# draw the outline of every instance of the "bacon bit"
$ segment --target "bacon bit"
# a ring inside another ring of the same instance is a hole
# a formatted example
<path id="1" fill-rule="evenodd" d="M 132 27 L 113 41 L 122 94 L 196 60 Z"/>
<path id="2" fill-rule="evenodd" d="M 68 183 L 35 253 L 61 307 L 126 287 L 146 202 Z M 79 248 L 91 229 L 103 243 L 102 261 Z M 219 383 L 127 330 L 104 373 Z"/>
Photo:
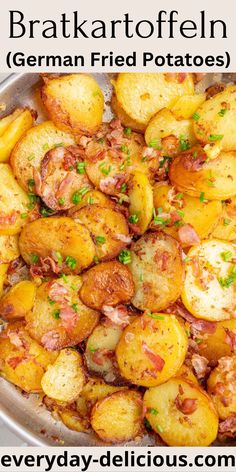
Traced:
<path id="1" fill-rule="evenodd" d="M 199 258 L 198 258 L 195 256 L 190 259 L 190 263 L 192 267 L 192 270 L 194 277 L 199 278 L 201 275 L 200 263 Z"/>
<path id="2" fill-rule="evenodd" d="M 232 413 L 227 419 L 219 423 L 219 433 L 224 435 L 226 437 L 234 437 L 236 434 L 236 413 Z"/>
<path id="3" fill-rule="evenodd" d="M 197 407 L 197 401 L 196 399 L 186 398 L 183 400 L 181 400 L 181 398 L 178 394 L 174 402 L 176 406 L 176 408 L 180 411 L 185 415 L 189 415 L 193 414 L 196 411 Z"/>
<path id="4" fill-rule="evenodd" d="M 184 168 L 189 171 L 197 171 L 201 169 L 207 158 L 206 154 L 202 148 L 193 148 L 183 153 L 182 154 L 182 163 Z M 194 151 L 198 152 L 197 153 L 197 157 L 195 159 L 194 155 Z"/>
<path id="5" fill-rule="evenodd" d="M 59 187 L 56 193 L 56 198 L 59 199 L 64 196 L 67 192 L 70 193 L 72 184 L 74 183 L 74 176 L 72 172 L 68 172 L 66 176 L 64 178 L 60 183 Z"/>
<path id="6" fill-rule="evenodd" d="M 14 357 L 13 357 L 7 360 L 8 365 L 9 364 L 11 368 L 16 369 L 17 366 L 22 362 L 23 362 L 24 358 L 22 355 L 22 357 L 18 356 Z"/>
<path id="7" fill-rule="evenodd" d="M 78 315 L 72 308 L 65 304 L 61 309 L 60 312 L 60 319 L 62 327 L 67 331 L 65 332 L 71 332 L 75 328 L 78 321 Z"/>
<path id="8" fill-rule="evenodd" d="M 79 144 L 84 148 L 86 148 L 87 145 L 90 140 L 91 139 L 86 136 L 81 136 L 79 140 Z"/>
<path id="9" fill-rule="evenodd" d="M 232 352 L 236 352 L 236 333 L 235 333 L 229 329 L 228 328 L 224 328 L 224 329 L 226 333 L 226 342 L 230 347 Z"/>
<path id="10" fill-rule="evenodd" d="M 107 349 L 103 348 L 105 349 L 98 349 L 94 352 L 92 354 L 92 360 L 95 364 L 100 365 L 104 365 L 104 364 L 106 360 L 105 358 L 107 357 L 109 358 L 113 357 L 114 353 L 114 351 Z"/>
<path id="11" fill-rule="evenodd" d="M 60 333 L 57 331 L 55 329 L 44 334 L 42 338 L 41 337 L 41 342 L 42 344 L 45 348 L 46 349 L 50 351 L 52 350 L 56 350 L 58 347 L 58 342 L 60 339 Z"/>
<path id="12" fill-rule="evenodd" d="M 133 234 L 139 234 L 140 232 L 140 228 L 138 224 L 136 223 L 137 224 L 133 223 L 130 223 L 128 220 L 128 225 L 130 229 Z"/>
<path id="13" fill-rule="evenodd" d="M 126 173 L 121 173 L 123 174 L 118 174 L 113 177 L 109 176 L 105 178 L 100 180 L 99 187 L 100 185 L 100 190 L 105 193 L 113 193 L 116 189 L 118 193 L 121 189 L 122 185 L 128 181 L 129 177 L 130 176 Z"/>
<path id="14" fill-rule="evenodd" d="M 53 301 L 61 303 L 65 302 L 66 298 L 68 297 L 69 293 L 68 289 L 59 283 L 54 281 L 52 281 L 48 283 L 49 291 L 48 290 L 49 296 Z"/>
<path id="15" fill-rule="evenodd" d="M 120 120 L 118 119 L 113 119 L 109 124 L 110 128 L 115 130 L 116 129 L 122 129 L 123 131 L 123 128 Z"/>
<path id="16" fill-rule="evenodd" d="M 123 305 L 119 305 L 115 307 L 104 305 L 102 309 L 103 314 L 108 318 L 115 324 L 120 326 L 125 327 L 130 324 L 130 321 L 127 308 Z"/>
<path id="17" fill-rule="evenodd" d="M 20 337 L 19 332 L 15 331 L 9 331 L 8 333 L 8 337 L 11 343 L 19 349 L 24 348 L 24 344 L 21 338 Z"/>
<path id="18" fill-rule="evenodd" d="M 14 211 L 9 215 L 7 215 L 3 213 L 0 213 L 0 224 L 1 226 L 10 225 L 15 223 L 17 219 L 17 213 L 18 212 Z"/>
<path id="19" fill-rule="evenodd" d="M 146 355 L 153 365 L 157 371 L 161 372 L 165 364 L 165 361 L 157 354 L 150 349 L 144 341 L 142 341 L 142 350 L 145 355 Z"/>
<path id="20" fill-rule="evenodd" d="M 179 228 L 178 232 L 179 238 L 182 244 L 185 244 L 189 246 L 196 245 L 200 244 L 200 239 L 197 233 L 193 227 L 189 224 L 186 224 Z"/>
<path id="21" fill-rule="evenodd" d="M 175 155 L 179 149 L 179 141 L 177 137 L 173 135 L 169 135 L 161 140 L 162 145 L 168 155 L 169 156 L 171 157 Z"/>
<path id="22" fill-rule="evenodd" d="M 206 98 L 207 100 L 211 98 L 217 94 L 223 91 L 224 91 L 226 85 L 222 83 L 217 83 L 210 86 L 206 89 Z"/>
<path id="23" fill-rule="evenodd" d="M 192 365 L 194 369 L 198 379 L 201 379 L 205 377 L 209 372 L 208 364 L 208 360 L 204 357 L 199 355 L 200 354 L 193 354 L 191 361 Z"/>
<path id="24" fill-rule="evenodd" d="M 157 264 L 159 270 L 164 271 L 168 269 L 168 265 L 170 258 L 170 253 L 166 251 L 158 250 L 155 252 L 154 259 L 154 260 Z"/>
<path id="25" fill-rule="evenodd" d="M 187 73 L 178 73 L 178 83 L 183 83 L 186 79 L 188 75 Z"/>
<path id="26" fill-rule="evenodd" d="M 208 334 L 212 334 L 216 331 L 217 325 L 217 323 L 199 319 L 197 319 L 191 314 L 189 312 L 182 303 L 181 301 L 176 301 L 176 302 L 168 307 L 165 311 L 170 314 L 174 314 L 178 316 L 180 316 L 190 323 L 196 330 L 201 331 Z"/>
<path id="27" fill-rule="evenodd" d="M 45 258 L 40 257 L 40 261 L 36 264 L 32 264 L 30 268 L 30 273 L 33 278 L 36 277 L 43 277 L 46 275 L 50 274 L 50 272 L 52 272 L 56 274 L 60 273 L 61 269 L 60 268 L 57 264 L 52 257 L 49 256 Z"/>
<path id="28" fill-rule="evenodd" d="M 35 167 L 33 170 L 33 178 L 35 182 L 35 188 L 36 194 L 40 196 L 41 195 L 42 181 L 41 175 L 37 169 Z"/>
<path id="29" fill-rule="evenodd" d="M 161 153 L 159 150 L 155 149 L 152 147 L 144 147 L 142 152 L 142 156 L 151 159 L 155 158 L 160 157 Z"/>
<path id="30" fill-rule="evenodd" d="M 115 236 L 115 239 L 123 242 L 126 244 L 131 244 L 132 240 L 133 239 L 129 236 L 124 235 L 119 233 L 118 232 Z"/>

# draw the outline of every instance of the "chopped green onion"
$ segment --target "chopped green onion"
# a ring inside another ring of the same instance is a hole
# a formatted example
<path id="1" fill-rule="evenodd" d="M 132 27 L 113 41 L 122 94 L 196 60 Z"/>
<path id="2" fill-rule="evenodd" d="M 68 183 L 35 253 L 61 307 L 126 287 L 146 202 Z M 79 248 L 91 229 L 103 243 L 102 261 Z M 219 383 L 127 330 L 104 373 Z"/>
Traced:
<path id="1" fill-rule="evenodd" d="M 221 256 L 223 260 L 223 261 L 227 262 L 231 260 L 233 256 L 232 252 L 230 251 L 225 251 L 227 252 L 223 252 L 222 251 Z"/>
<path id="2" fill-rule="evenodd" d="M 78 303 L 73 303 L 71 307 L 72 307 L 72 308 L 77 314 L 78 310 Z"/>
<path id="3" fill-rule="evenodd" d="M 147 312 L 146 314 L 145 312 L 145 315 L 154 319 L 161 320 L 165 320 L 165 317 L 160 315 L 155 314 L 151 312 Z"/>
<path id="4" fill-rule="evenodd" d="M 157 431 L 160 433 L 164 432 L 163 431 L 163 427 L 162 429 L 161 425 L 157 424 L 156 427 Z"/>
<path id="5" fill-rule="evenodd" d="M 194 112 L 192 116 L 192 118 L 194 121 L 198 121 L 200 118 L 200 117 L 199 113 L 195 112 Z"/>
<path id="6" fill-rule="evenodd" d="M 211 134 L 209 137 L 209 141 L 213 142 L 222 140 L 224 136 L 225 135 L 215 135 Z"/>
<path id="7" fill-rule="evenodd" d="M 127 184 L 123 183 L 120 190 L 121 193 L 125 193 L 127 189 Z"/>
<path id="8" fill-rule="evenodd" d="M 223 223 L 224 226 L 226 226 L 230 224 L 231 222 L 231 220 L 226 218 L 224 218 Z"/>
<path id="9" fill-rule="evenodd" d="M 52 315 L 55 319 L 59 319 L 60 317 L 60 310 L 59 309 L 55 309 L 54 311 L 53 309 Z"/>
<path id="10" fill-rule="evenodd" d="M 185 151 L 189 149 L 190 147 L 189 141 L 187 140 L 185 136 L 181 135 L 180 134 L 179 141 L 179 146 L 181 151 Z"/>
<path id="11" fill-rule="evenodd" d="M 129 135 L 131 135 L 132 131 L 130 127 L 128 127 L 124 129 L 124 134 Z"/>
<path id="12" fill-rule="evenodd" d="M 62 206 L 65 204 L 65 197 L 62 197 L 58 199 L 58 203 L 61 207 Z"/>
<path id="13" fill-rule="evenodd" d="M 107 162 L 104 162 L 100 164 L 99 167 L 100 171 L 105 175 L 109 175 L 109 173 L 110 173 L 112 169 L 111 165 L 108 166 L 106 163 Z"/>
<path id="14" fill-rule="evenodd" d="M 98 264 L 99 262 L 99 258 L 96 256 L 94 256 L 93 260 L 95 264 Z"/>
<path id="15" fill-rule="evenodd" d="M 136 224 L 138 222 L 139 218 L 136 214 L 132 214 L 134 215 L 130 215 L 129 218 L 129 222 L 132 224 Z"/>
<path id="16" fill-rule="evenodd" d="M 35 157 L 35 153 L 34 155 L 33 153 L 28 156 L 28 161 L 33 161 L 31 160 L 35 159 L 36 155 Z"/>
<path id="17" fill-rule="evenodd" d="M 36 264 L 39 260 L 39 256 L 35 254 L 32 254 L 31 256 L 31 260 L 33 264 Z"/>
<path id="18" fill-rule="evenodd" d="M 222 117 L 226 114 L 227 110 L 228 109 L 225 108 L 221 109 L 218 113 L 219 116 Z"/>
<path id="19" fill-rule="evenodd" d="M 205 197 L 205 193 L 203 192 L 200 193 L 200 198 L 199 198 L 201 203 L 207 203 L 208 201 Z"/>
<path id="20" fill-rule="evenodd" d="M 125 265 L 131 263 L 131 252 L 128 250 L 122 250 L 120 253 L 118 258 L 120 262 L 124 264 Z"/>
<path id="21" fill-rule="evenodd" d="M 48 295 L 48 301 L 50 305 L 54 305 L 55 304 L 55 300 L 54 302 Z"/>
<path id="22" fill-rule="evenodd" d="M 33 190 L 34 185 L 35 187 L 35 180 L 33 179 L 29 179 L 28 182 L 28 187 L 30 192 L 34 191 Z"/>
<path id="23" fill-rule="evenodd" d="M 76 165 L 76 170 L 78 174 L 85 174 L 86 163 L 84 162 L 77 162 Z"/>
<path id="24" fill-rule="evenodd" d="M 77 264 L 76 259 L 71 256 L 67 256 L 65 262 L 67 266 L 73 270 L 76 268 Z"/>
<path id="25" fill-rule="evenodd" d="M 148 413 L 149 413 L 156 416 L 159 412 L 158 411 L 157 409 L 153 408 L 148 408 Z"/>
<path id="26" fill-rule="evenodd" d="M 100 244 L 104 244 L 106 242 L 106 238 L 102 236 L 96 236 L 95 238 L 97 243 Z"/>

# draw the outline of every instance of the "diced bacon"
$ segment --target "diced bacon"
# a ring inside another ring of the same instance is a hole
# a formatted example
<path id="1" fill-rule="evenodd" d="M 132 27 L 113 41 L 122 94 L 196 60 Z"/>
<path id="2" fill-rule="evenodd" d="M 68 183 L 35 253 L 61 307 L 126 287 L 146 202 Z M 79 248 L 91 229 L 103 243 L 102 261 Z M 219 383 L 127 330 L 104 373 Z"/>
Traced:
<path id="1" fill-rule="evenodd" d="M 165 361 L 157 354 L 150 349 L 144 341 L 142 341 L 142 350 L 145 355 L 146 355 L 153 365 L 154 367 L 157 371 L 161 372 L 165 364 Z"/>
<path id="2" fill-rule="evenodd" d="M 115 324 L 124 327 L 130 324 L 130 321 L 127 308 L 123 305 L 119 305 L 115 307 L 104 305 L 102 309 L 103 314 L 108 318 Z"/>
<path id="3" fill-rule="evenodd" d="M 167 313 L 174 314 L 180 316 L 190 323 L 196 330 L 201 331 L 208 334 L 213 334 L 216 330 L 217 325 L 215 322 L 205 321 L 207 320 L 196 319 L 185 307 L 182 303 L 181 301 L 176 301 L 175 303 L 171 305 L 165 310 Z"/>
<path id="4" fill-rule="evenodd" d="M 232 352 L 236 352 L 236 333 L 235 333 L 229 329 L 228 328 L 224 328 L 224 329 L 226 333 L 226 342 L 230 347 Z"/>
<path id="5" fill-rule="evenodd" d="M 61 308 L 60 313 L 60 318 L 61 324 L 66 331 L 69 332 L 73 331 L 74 327 L 75 328 L 78 321 L 78 315 L 71 307 L 66 304 Z"/>
<path id="6" fill-rule="evenodd" d="M 92 360 L 95 364 L 100 365 L 104 365 L 105 361 L 106 361 L 106 357 L 111 357 L 114 355 L 114 351 L 107 349 L 103 348 L 105 349 L 98 349 L 94 352 L 92 354 Z"/>
<path id="7" fill-rule="evenodd" d="M 16 331 L 9 331 L 8 333 L 8 337 L 11 343 L 12 344 L 19 349 L 24 348 L 24 344 L 18 332 Z"/>
<path id="8" fill-rule="evenodd" d="M 157 157 L 160 155 L 160 151 L 156 150 L 152 147 L 144 147 L 142 152 L 142 156 L 144 157 L 151 158 L 149 159 Z"/>
<path id="9" fill-rule="evenodd" d="M 42 344 L 45 348 L 46 349 L 50 351 L 52 350 L 56 350 L 58 347 L 58 342 L 60 339 L 60 335 L 58 331 L 54 330 L 53 330 L 44 334 L 42 338 L 41 337 L 41 342 Z"/>
<path id="10" fill-rule="evenodd" d="M 178 73 L 178 81 L 179 83 L 183 83 L 186 79 L 188 74 L 186 73 Z"/>
<path id="11" fill-rule="evenodd" d="M 84 148 L 86 148 L 87 145 L 90 140 L 91 139 L 86 136 L 81 136 L 79 140 L 79 144 Z"/>
<path id="12" fill-rule="evenodd" d="M 189 224 L 186 224 L 179 228 L 178 232 L 179 238 L 182 244 L 185 244 L 189 246 L 196 245 L 200 244 L 200 239 L 197 233 L 193 227 Z"/>
<path id="13" fill-rule="evenodd" d="M 115 240 L 116 239 L 125 243 L 126 244 L 131 244 L 132 240 L 133 239 L 129 236 L 124 235 L 119 233 L 118 232 L 115 236 Z"/>
<path id="14" fill-rule="evenodd" d="M 177 409 L 180 411 L 185 415 L 190 415 L 192 414 L 196 411 L 197 407 L 197 400 L 195 399 L 190 398 L 186 398 L 183 400 L 182 401 L 180 395 L 178 395 L 175 400 L 175 404 Z"/>
<path id="15" fill-rule="evenodd" d="M 0 225 L 2 226 L 6 225 L 11 225 L 15 223 L 17 218 L 17 214 L 14 210 L 12 213 L 8 215 L 3 213 L 0 213 Z"/>
<path id="16" fill-rule="evenodd" d="M 15 357 L 14 357 L 7 359 L 7 363 L 9 364 L 11 368 L 16 369 L 16 368 L 24 359 L 25 358 L 21 356 L 17 356 Z"/>
<path id="17" fill-rule="evenodd" d="M 205 357 L 201 356 L 198 354 L 193 354 L 191 361 L 192 364 L 198 379 L 202 379 L 203 378 L 208 374 L 209 370 L 208 365 L 208 361 Z"/>
<path id="18" fill-rule="evenodd" d="M 109 176 L 105 178 L 100 180 L 99 187 L 100 185 L 100 190 L 105 193 L 109 193 L 113 194 L 114 190 L 118 192 L 120 191 L 122 184 L 126 183 L 127 182 L 129 177 L 127 173 L 121 173 L 123 174 L 118 174 L 113 177 Z"/>
<path id="19" fill-rule="evenodd" d="M 193 148 L 183 153 L 182 160 L 183 165 L 186 170 L 191 171 L 200 171 L 207 158 L 207 156 L 205 152 L 202 148 L 199 148 L 195 149 Z M 196 152 L 196 157 L 195 155 Z"/>
<path id="20" fill-rule="evenodd" d="M 113 119 L 110 123 L 110 125 L 109 123 L 111 129 L 123 129 L 121 122 L 119 119 Z"/>
<path id="21" fill-rule="evenodd" d="M 219 433 L 222 434 L 227 437 L 235 437 L 236 433 L 236 414 L 234 413 L 231 414 L 231 415 L 219 424 Z"/>
<path id="22" fill-rule="evenodd" d="M 69 294 L 69 293 L 68 289 L 59 283 L 55 281 L 53 281 L 48 283 L 49 289 L 48 294 L 49 292 L 49 296 L 53 301 L 61 303 L 65 302 Z"/>
<path id="23" fill-rule="evenodd" d="M 175 155 L 178 152 L 179 148 L 179 141 L 177 137 L 173 135 L 169 135 L 161 140 L 162 146 L 165 150 L 166 153 L 171 157 Z"/>

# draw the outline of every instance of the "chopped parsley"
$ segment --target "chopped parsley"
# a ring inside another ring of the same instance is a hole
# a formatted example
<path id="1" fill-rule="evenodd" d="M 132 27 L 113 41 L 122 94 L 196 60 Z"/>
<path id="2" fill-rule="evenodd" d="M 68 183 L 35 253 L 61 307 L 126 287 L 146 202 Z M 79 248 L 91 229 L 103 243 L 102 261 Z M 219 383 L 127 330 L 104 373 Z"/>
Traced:
<path id="1" fill-rule="evenodd" d="M 53 147 L 55 148 L 60 147 L 64 147 L 65 145 L 65 143 L 63 142 L 59 142 L 61 143 L 56 143 Z"/>
<path id="2" fill-rule="evenodd" d="M 119 261 L 125 265 L 131 263 L 131 252 L 128 250 L 122 250 L 119 255 L 118 257 Z"/>
<path id="3" fill-rule="evenodd" d="M 28 213 L 23 213 L 19 216 L 21 216 L 21 219 L 26 219 L 28 217 Z"/>
<path id="4" fill-rule="evenodd" d="M 98 349 L 91 346 L 88 347 L 89 351 L 93 353 L 97 351 Z"/>
<path id="5" fill-rule="evenodd" d="M 76 259 L 71 256 L 67 256 L 65 262 L 67 266 L 73 270 L 76 268 L 77 264 Z"/>
<path id="6" fill-rule="evenodd" d="M 175 198 L 178 200 L 184 199 L 182 198 L 184 197 L 183 193 L 178 193 Z"/>
<path id="7" fill-rule="evenodd" d="M 168 172 L 168 168 L 170 163 L 172 162 L 172 158 L 168 156 L 163 156 L 163 158 L 159 161 L 159 165 L 161 169 L 162 168 L 164 167 L 166 162 L 167 162 L 166 171 L 167 172 Z"/>
<path id="8" fill-rule="evenodd" d="M 42 148 L 44 151 L 50 150 L 49 149 L 49 144 L 47 143 L 45 143 Z"/>

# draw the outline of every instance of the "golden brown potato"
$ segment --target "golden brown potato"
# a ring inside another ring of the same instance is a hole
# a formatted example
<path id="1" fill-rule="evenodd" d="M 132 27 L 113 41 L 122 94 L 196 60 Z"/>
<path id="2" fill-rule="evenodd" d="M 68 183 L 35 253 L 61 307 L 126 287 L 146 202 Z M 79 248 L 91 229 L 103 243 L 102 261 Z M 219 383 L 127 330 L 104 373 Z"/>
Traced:
<path id="1" fill-rule="evenodd" d="M 0 136 L 0 162 L 8 162 L 11 152 L 16 144 L 25 132 L 33 126 L 34 118 L 33 114 L 30 110 L 26 109 L 19 110 L 19 114 L 14 112 L 10 115 L 9 119 L 9 123 L 7 127 L 4 131 Z M 2 126 L 3 130 L 5 127 L 7 117 L 2 120 L 6 120 Z M 12 121 L 10 117 L 13 117 Z M 0 126 L 1 129 L 1 123 Z"/>
<path id="2" fill-rule="evenodd" d="M 111 259 L 116 257 L 123 248 L 128 244 L 130 244 L 131 240 L 129 236 L 129 229 L 125 217 L 119 212 L 109 208 L 105 208 L 95 204 L 93 205 L 88 205 L 72 214 L 73 219 L 84 225 L 90 233 L 93 241 L 95 242 L 96 252 L 98 259 L 102 261 Z"/>
<path id="3" fill-rule="evenodd" d="M 146 129 L 145 134 L 145 139 L 147 146 L 151 146 L 154 143 L 156 147 L 157 147 L 163 150 L 163 152 L 169 154 L 168 151 L 169 150 L 167 146 L 168 142 L 166 138 L 171 137 L 175 138 L 175 154 L 179 152 L 180 148 L 181 140 L 184 140 L 189 145 L 193 145 L 196 141 L 196 139 L 193 130 L 193 125 L 191 119 L 177 119 L 173 113 L 168 108 L 163 108 L 153 117 L 151 119 Z"/>
<path id="4" fill-rule="evenodd" d="M 98 322 L 99 320 L 99 313 L 89 308 L 82 303 L 78 295 L 78 292 L 83 282 L 79 276 L 66 276 L 68 277 L 58 279 L 44 283 L 37 289 L 33 310 L 26 314 L 27 328 L 33 338 L 43 345 L 46 349 L 53 350 L 76 345 L 88 337 Z"/>
<path id="5" fill-rule="evenodd" d="M 140 393 L 133 391 L 119 391 L 121 392 L 116 392 L 97 402 L 92 411 L 91 420 L 92 427 L 99 437 L 104 441 L 112 443 L 125 442 L 135 438 L 141 432 L 142 422 L 142 397 Z"/>
<path id="6" fill-rule="evenodd" d="M 92 375 L 104 378 L 107 383 L 116 384 L 122 384 L 119 371 L 118 372 L 115 356 L 115 349 L 123 331 L 122 327 L 114 324 L 108 326 L 105 322 L 97 325 L 89 337 L 86 344 L 85 359 L 88 370 Z"/>
<path id="7" fill-rule="evenodd" d="M 119 391 L 123 391 L 127 389 L 127 387 L 121 386 L 123 387 L 112 386 L 114 385 L 109 385 L 104 382 L 104 380 L 95 378 L 89 378 L 81 393 L 81 397 L 85 399 L 86 404 L 90 406 L 88 407 L 90 408 L 98 401 L 103 399 L 106 397 L 111 394 Z M 79 400 L 81 399 L 77 400 L 77 406 L 78 407 L 80 412 L 81 401 Z M 78 405 L 79 402 L 79 407 Z"/>
<path id="8" fill-rule="evenodd" d="M 153 208 L 153 193 L 151 185 L 147 176 L 143 173 L 139 171 L 134 171 L 130 178 L 128 186 L 129 206 L 129 221 L 137 226 L 136 227 L 135 232 L 138 234 L 143 234 L 147 229 L 150 223 L 152 218 Z"/>
<path id="9" fill-rule="evenodd" d="M 9 264 L 2 264 L 1 262 L 0 267 L 0 296 L 2 295 L 4 283 L 6 279 L 8 267 L 9 267 Z"/>
<path id="10" fill-rule="evenodd" d="M 69 134 L 61 131 L 50 121 L 46 121 L 35 126 L 26 132 L 18 142 L 11 153 L 10 162 L 14 174 L 21 187 L 28 192 L 28 186 L 29 180 L 34 178 L 34 169 L 39 171 L 41 163 L 46 152 L 58 146 L 69 146 L 75 144 L 74 138 Z"/>
<path id="11" fill-rule="evenodd" d="M 16 385 L 26 392 L 39 392 L 42 390 L 41 385 L 41 381 L 42 377 L 45 372 L 48 365 L 56 360 L 58 353 L 56 352 L 51 353 L 47 351 L 29 336 L 22 323 L 16 322 L 8 325 L 7 329 L 1 332 L 0 337 L 0 372 L 2 376 L 10 382 Z"/>
<path id="12" fill-rule="evenodd" d="M 0 300 L 0 316 L 6 320 L 9 321 L 20 318 L 24 318 L 24 317 L 32 308 L 34 303 L 36 288 L 34 284 L 31 281 L 25 280 L 14 285 Z"/>
<path id="13" fill-rule="evenodd" d="M 191 74 L 187 74 L 183 81 L 178 74 L 150 73 L 120 73 L 114 85 L 117 98 L 121 106 L 131 118 L 140 123 L 146 125 L 153 115 L 161 109 L 165 107 L 171 107 L 180 96 L 188 94 L 191 95 L 194 91 L 194 86 Z"/>
<path id="14" fill-rule="evenodd" d="M 116 95 L 114 93 L 112 96 L 111 103 L 111 107 L 113 111 L 119 120 L 121 121 L 122 125 L 135 131 L 143 133 L 145 130 L 145 125 L 142 124 L 137 122 L 130 117 L 121 106 L 117 99 Z"/>
<path id="15" fill-rule="evenodd" d="M 66 427 L 74 431 L 79 432 L 87 432 L 89 427 L 89 424 L 87 419 L 85 418 L 81 418 L 80 414 L 75 410 L 71 408 L 59 409 L 61 408 L 57 409 L 56 410 L 56 411 L 59 416 L 59 417 Z"/>
<path id="16" fill-rule="evenodd" d="M 134 293 L 134 283 L 129 269 L 118 261 L 100 263 L 83 274 L 83 284 L 80 290 L 80 297 L 83 302 L 84 303 L 91 308 L 101 310 L 104 305 L 114 306 L 120 303 L 125 303 L 130 301 Z"/>
<path id="17" fill-rule="evenodd" d="M 76 222 L 72 219 L 68 217 L 51 217 L 38 219 L 31 222 L 26 225 L 21 233 L 19 241 L 20 252 L 27 264 L 33 264 L 35 259 L 44 258 L 50 257 L 57 263 L 61 272 L 66 273 L 79 273 L 93 262 L 95 254 L 95 246 L 89 233 L 85 226 Z"/>
<path id="18" fill-rule="evenodd" d="M 19 233 L 21 229 L 26 222 L 25 218 L 22 218 L 22 215 L 24 215 L 28 212 L 29 199 L 27 195 L 24 191 L 18 184 L 14 178 L 11 168 L 8 164 L 4 163 L 0 163 L 0 186 L 1 190 L 0 209 L 0 235 L 13 235 Z"/>
<path id="19" fill-rule="evenodd" d="M 0 119 L 0 136 L 2 136 L 5 132 L 11 123 L 21 114 L 23 109 L 21 108 L 16 108 L 13 112 Z"/>
<path id="20" fill-rule="evenodd" d="M 180 247 L 177 241 L 172 237 L 161 232 L 155 233 L 147 233 L 131 246 L 131 262 L 129 266 L 132 274 L 135 286 L 135 293 L 132 302 L 135 307 L 141 310 L 159 311 L 164 309 L 178 298 L 182 290 L 184 274 L 183 264 L 180 252 Z"/>
<path id="21" fill-rule="evenodd" d="M 226 320 L 216 323 L 216 328 L 214 333 L 210 334 L 202 333 L 203 337 L 198 345 L 199 354 L 203 356 L 209 360 L 213 364 L 217 362 L 221 357 L 231 356 L 235 349 L 236 335 L 236 320 L 234 318 L 230 320 Z"/>
<path id="22" fill-rule="evenodd" d="M 18 244 L 18 235 L 0 235 L 0 263 L 8 263 L 19 257 L 20 254 Z"/>
<path id="23" fill-rule="evenodd" d="M 73 213 L 74 213 L 78 210 L 88 205 L 92 205 L 95 204 L 103 207 L 108 208 L 114 209 L 114 203 L 108 196 L 97 190 L 92 189 L 94 190 L 87 191 L 85 195 L 81 196 L 81 201 L 77 204 L 72 207 L 68 212 L 68 216 L 73 217 Z"/>
<path id="24" fill-rule="evenodd" d="M 204 102 L 206 98 L 206 94 L 204 93 L 198 93 L 200 94 L 188 95 L 183 95 L 180 97 L 178 99 L 171 109 L 177 119 L 183 120 L 192 118 L 194 114 L 199 107 Z"/>
<path id="25" fill-rule="evenodd" d="M 230 416 L 232 413 L 236 414 L 236 394 L 235 390 L 236 372 L 236 357 L 235 355 L 231 357 L 223 357 L 218 361 L 218 365 L 211 373 L 207 383 L 208 392 L 211 396 L 219 416 L 223 420 Z"/>
<path id="26" fill-rule="evenodd" d="M 161 225 L 161 230 L 179 240 L 179 229 L 184 224 L 190 224 L 194 229 L 200 239 L 208 237 L 212 232 L 216 226 L 219 219 L 222 214 L 222 205 L 220 201 L 213 201 L 201 202 L 200 199 L 183 193 L 177 193 L 173 187 L 164 182 L 159 182 L 154 185 L 153 192 L 154 206 L 157 215 L 159 208 L 166 215 L 167 221 L 167 225 Z M 152 228 L 158 229 L 158 225 Z M 184 247 L 185 245 L 182 240 L 181 242 Z"/>
<path id="27" fill-rule="evenodd" d="M 232 197 L 229 202 L 226 201 L 223 206 L 223 210 L 220 218 L 212 234 L 212 237 L 229 241 L 236 241 L 236 198 Z"/>
<path id="28" fill-rule="evenodd" d="M 208 143 L 210 144 L 219 142 L 223 151 L 234 151 L 236 148 L 235 127 L 236 111 L 235 95 L 236 91 L 236 86 L 230 86 L 220 93 L 218 93 L 211 98 L 205 101 L 197 110 L 198 118 L 194 123 L 194 129 L 197 139 L 204 144 Z"/>
<path id="29" fill-rule="evenodd" d="M 170 315 L 155 313 L 146 313 L 133 321 L 124 331 L 117 346 L 116 351 L 117 360 L 122 376 L 134 384 L 149 387 L 161 384 L 165 382 L 177 373 L 184 361 L 187 350 L 187 337 L 184 329 L 174 315 Z"/>
<path id="30" fill-rule="evenodd" d="M 103 94 L 99 86 L 92 76 L 85 74 L 71 74 L 62 76 L 49 78 L 45 78 L 45 85 L 43 86 L 41 94 L 43 102 L 51 119 L 55 124 L 59 128 L 67 132 L 71 132 L 75 135 L 80 134 L 92 134 L 96 132 L 102 122 L 104 102 Z"/>
<path id="31" fill-rule="evenodd" d="M 180 378 L 189 383 L 190 383 L 194 384 L 198 386 L 199 384 L 197 379 L 192 370 L 185 364 L 183 364 L 178 371 L 175 376 L 176 378 Z"/>
<path id="32" fill-rule="evenodd" d="M 203 201 L 207 199 L 214 200 L 221 200 L 230 198 L 235 195 L 236 171 L 236 152 L 222 152 L 217 158 L 208 160 L 204 151 L 199 148 L 192 148 L 176 157 L 173 161 L 170 166 L 169 174 L 171 182 L 180 192 L 184 192 L 189 195 L 201 198 Z"/>
<path id="33" fill-rule="evenodd" d="M 236 299 L 234 281 L 236 250 L 233 244 L 216 239 L 202 241 L 200 245 L 190 249 L 188 253 L 188 261 L 186 265 L 186 275 L 183 289 L 181 297 L 184 304 L 188 311 L 198 318 L 210 321 L 219 321 L 228 319 L 234 316 Z"/>
<path id="34" fill-rule="evenodd" d="M 145 392 L 144 399 L 144 405 L 147 410 L 146 416 L 151 426 L 169 446 L 208 446 L 216 439 L 218 428 L 218 418 L 212 402 L 205 392 L 195 385 L 188 383 L 181 379 L 173 378 L 166 383 L 150 389 Z"/>
<path id="35" fill-rule="evenodd" d="M 85 376 L 82 364 L 82 357 L 78 352 L 72 349 L 62 349 L 57 358 L 53 364 L 48 366 L 46 371 L 41 380 L 41 385 L 43 390 L 46 395 L 55 400 L 72 403 L 79 395 L 85 383 Z"/>

